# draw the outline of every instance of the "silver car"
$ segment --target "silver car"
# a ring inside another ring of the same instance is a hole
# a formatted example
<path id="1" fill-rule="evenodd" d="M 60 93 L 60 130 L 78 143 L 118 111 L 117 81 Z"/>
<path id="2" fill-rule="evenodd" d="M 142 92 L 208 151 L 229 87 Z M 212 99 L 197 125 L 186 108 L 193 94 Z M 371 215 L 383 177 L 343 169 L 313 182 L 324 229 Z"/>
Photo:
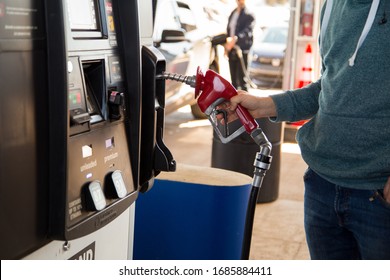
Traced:
<path id="1" fill-rule="evenodd" d="M 250 51 L 248 58 L 248 71 L 251 79 L 258 87 L 281 87 L 283 79 L 283 69 L 288 33 L 288 25 L 281 25 L 279 26 L 274 26 L 266 27 L 263 32 L 254 43 Z"/>

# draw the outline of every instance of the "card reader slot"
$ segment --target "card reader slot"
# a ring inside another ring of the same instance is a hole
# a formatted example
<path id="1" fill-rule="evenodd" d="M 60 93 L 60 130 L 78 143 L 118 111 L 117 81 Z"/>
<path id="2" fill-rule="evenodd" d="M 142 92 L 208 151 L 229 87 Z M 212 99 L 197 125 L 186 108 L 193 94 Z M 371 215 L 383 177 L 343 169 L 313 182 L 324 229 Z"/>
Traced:
<path id="1" fill-rule="evenodd" d="M 106 93 L 105 82 L 104 60 L 95 60 L 93 61 L 86 61 L 82 62 L 85 83 L 86 93 L 87 109 L 89 114 L 91 118 L 90 122 L 93 124 L 105 120 L 105 114 L 106 108 L 105 104 L 106 96 L 105 98 Z"/>

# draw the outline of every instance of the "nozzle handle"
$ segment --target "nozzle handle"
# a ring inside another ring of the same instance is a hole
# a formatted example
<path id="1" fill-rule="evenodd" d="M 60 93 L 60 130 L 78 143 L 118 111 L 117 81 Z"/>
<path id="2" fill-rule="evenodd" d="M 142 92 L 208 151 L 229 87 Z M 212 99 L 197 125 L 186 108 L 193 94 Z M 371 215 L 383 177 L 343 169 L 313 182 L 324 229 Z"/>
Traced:
<path id="1" fill-rule="evenodd" d="M 236 111 L 236 113 L 238 117 L 243 125 L 246 131 L 250 134 L 253 130 L 258 128 L 259 126 L 257 122 L 247 110 L 247 109 L 243 107 L 240 105 L 238 105 Z"/>

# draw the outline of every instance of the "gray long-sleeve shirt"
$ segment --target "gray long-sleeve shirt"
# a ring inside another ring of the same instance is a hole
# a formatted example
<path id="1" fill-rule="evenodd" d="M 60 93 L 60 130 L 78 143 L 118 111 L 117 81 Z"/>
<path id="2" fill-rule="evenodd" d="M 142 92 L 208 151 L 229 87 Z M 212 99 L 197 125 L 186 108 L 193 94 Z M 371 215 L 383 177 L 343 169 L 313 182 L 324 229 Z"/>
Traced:
<path id="1" fill-rule="evenodd" d="M 375 14 L 374 20 L 365 39 L 358 50 L 353 66 L 349 65 L 349 60 L 355 51 L 365 25 L 373 0 L 334 0 L 329 22 L 321 43 L 322 73 L 321 78 L 307 87 L 272 96 L 277 109 L 277 116 L 276 121 L 293 121 L 311 118 L 297 133 L 297 139 L 300 146 L 303 158 L 312 169 L 327 180 L 341 186 L 358 189 L 383 189 L 385 183 L 390 174 L 390 17 L 385 24 L 383 18 L 390 14 L 390 0 L 381 1 Z"/>

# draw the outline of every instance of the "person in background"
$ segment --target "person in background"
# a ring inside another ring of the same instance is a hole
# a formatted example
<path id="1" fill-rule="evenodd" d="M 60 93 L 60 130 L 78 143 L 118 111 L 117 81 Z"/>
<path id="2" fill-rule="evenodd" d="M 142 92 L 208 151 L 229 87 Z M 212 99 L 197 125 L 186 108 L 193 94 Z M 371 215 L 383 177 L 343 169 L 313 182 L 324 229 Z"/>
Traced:
<path id="1" fill-rule="evenodd" d="M 390 67 L 383 67 L 390 64 L 390 50 L 388 43 L 390 36 L 390 1 L 370 0 L 361 1 L 349 0 L 326 0 L 321 13 L 320 51 L 322 62 L 321 77 L 316 81 L 303 88 L 289 91 L 268 97 L 257 97 L 241 91 L 226 104 L 229 122 L 236 118 L 234 112 L 238 104 L 248 109 L 254 118 L 269 117 L 274 121 L 289 121 L 311 119 L 298 130 L 296 138 L 301 150 L 302 157 L 309 166 L 304 176 L 305 189 L 304 202 L 304 221 L 307 242 L 311 259 L 390 259 Z"/>
<path id="2" fill-rule="evenodd" d="M 229 64 L 232 84 L 236 89 L 247 90 L 247 86 L 244 78 L 247 65 L 247 59 L 249 50 L 253 43 L 253 30 L 255 22 L 255 18 L 248 10 L 245 5 L 245 0 L 236 0 L 238 6 L 233 10 L 228 19 L 227 32 L 227 39 L 225 45 L 225 52 L 229 60 Z M 242 57 L 245 68 L 244 70 L 243 67 L 239 52 L 241 49 Z"/>

